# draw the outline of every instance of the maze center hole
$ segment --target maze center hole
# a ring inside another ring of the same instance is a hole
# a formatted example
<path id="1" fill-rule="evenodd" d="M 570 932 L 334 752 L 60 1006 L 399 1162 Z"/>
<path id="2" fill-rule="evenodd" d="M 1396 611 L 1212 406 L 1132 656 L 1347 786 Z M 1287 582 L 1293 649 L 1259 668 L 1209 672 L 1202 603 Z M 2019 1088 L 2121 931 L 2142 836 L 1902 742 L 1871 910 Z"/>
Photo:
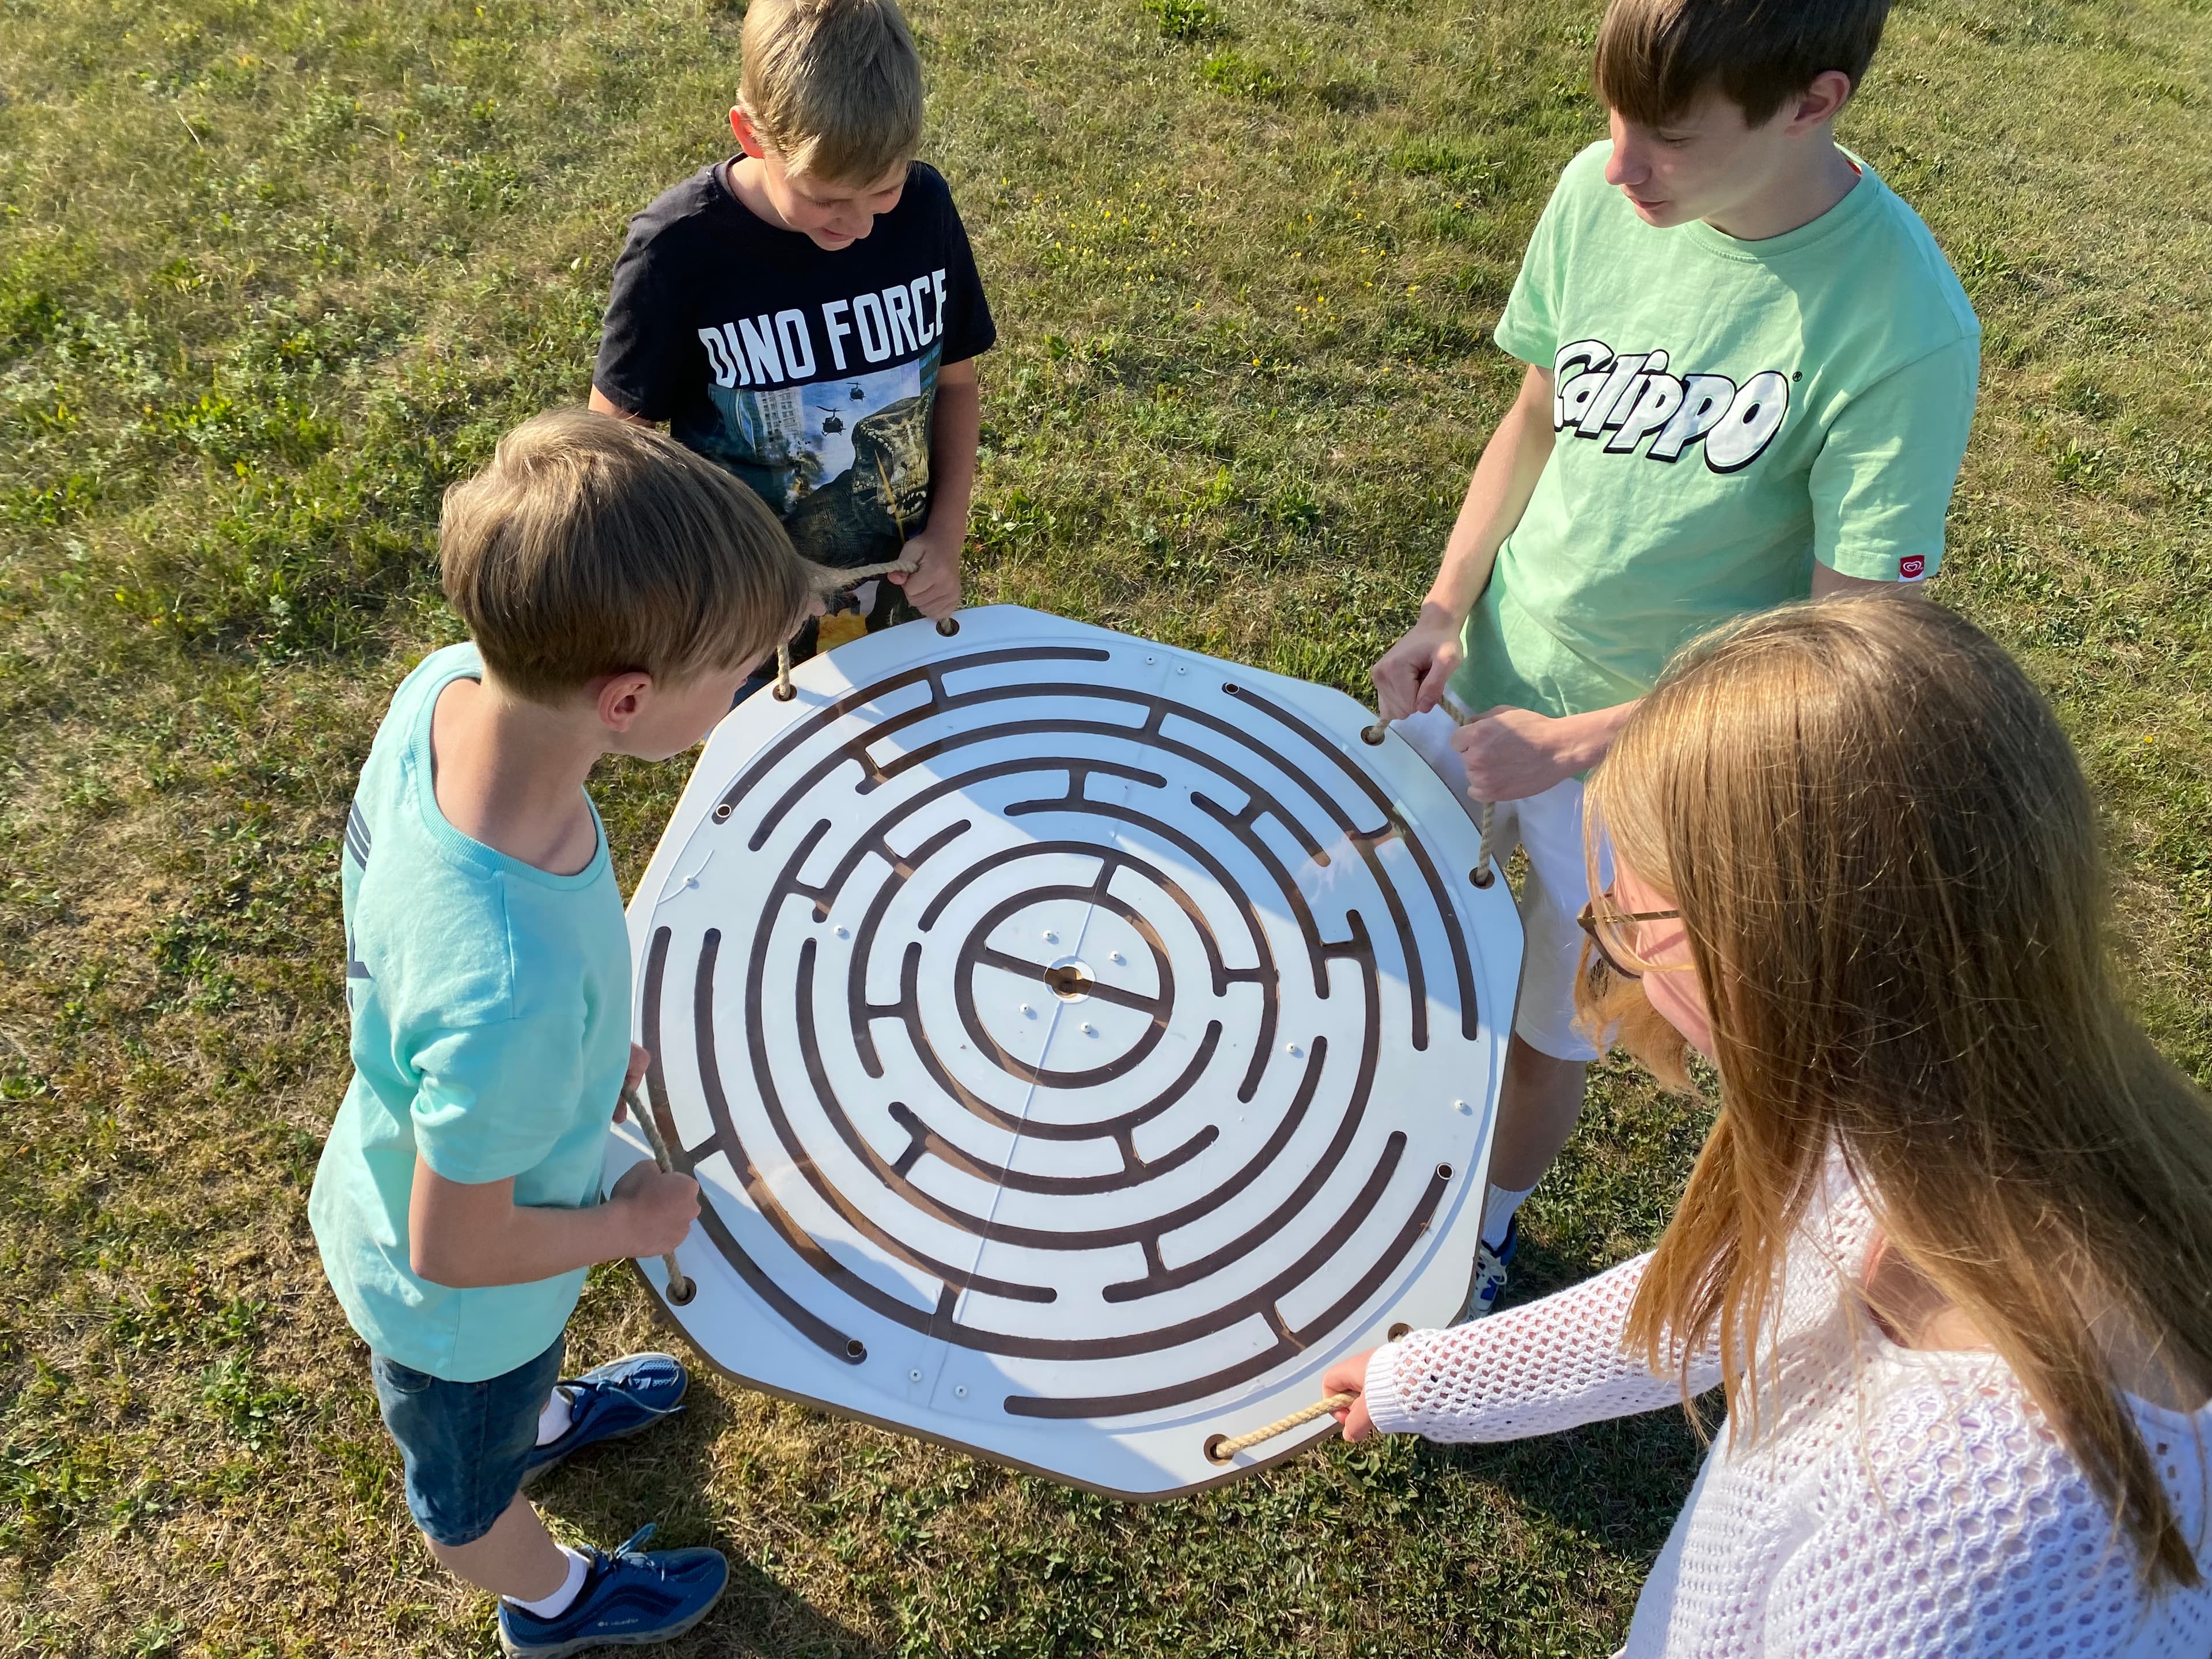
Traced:
<path id="1" fill-rule="evenodd" d="M 1056 996 L 1064 1001 L 1073 1003 L 1085 1000 L 1090 995 L 1094 981 L 1089 967 L 1076 957 L 1064 957 L 1048 965 L 1044 971 L 1045 982 Z"/>

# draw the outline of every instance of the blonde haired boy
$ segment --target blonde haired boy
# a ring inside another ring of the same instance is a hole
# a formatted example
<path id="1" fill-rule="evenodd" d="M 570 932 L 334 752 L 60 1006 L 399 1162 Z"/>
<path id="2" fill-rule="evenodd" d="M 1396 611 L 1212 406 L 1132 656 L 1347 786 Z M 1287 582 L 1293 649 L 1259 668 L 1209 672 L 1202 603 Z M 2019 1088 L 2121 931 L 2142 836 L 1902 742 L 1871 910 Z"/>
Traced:
<path id="1" fill-rule="evenodd" d="M 586 779 L 604 754 L 663 759 L 690 748 L 727 708 L 736 686 L 814 605 L 809 574 L 774 518 L 740 484 L 663 435 L 576 410 L 537 417 L 502 439 L 489 468 L 447 493 L 440 539 L 446 592 L 472 637 L 432 653 L 400 684 L 364 765 L 345 830 L 342 872 L 353 1076 L 319 1164 L 309 1212 L 326 1276 L 368 1355 L 384 1422 L 402 1452 L 409 1510 L 441 1564 L 500 1597 L 499 1636 L 508 1655 L 564 1656 L 597 1644 L 660 1640 L 696 1624 L 726 1587 L 727 1564 L 711 1548 L 641 1552 L 650 1526 L 612 1553 L 558 1546 L 520 1492 L 526 1482 L 583 1447 L 641 1431 L 679 1409 L 689 1379 L 672 1355 L 638 1354 L 563 1380 L 564 1329 L 590 1265 L 674 1249 L 698 1209 L 693 1180 L 641 1164 L 600 1198 L 606 1127 L 648 1058 L 631 1045 L 629 951 L 621 896 Z"/>
<path id="2" fill-rule="evenodd" d="M 1588 886 L 1581 832 L 1581 774 L 1595 764 L 1676 647 L 1711 625 L 1810 594 L 1921 580 L 1935 574 L 1975 399 L 1980 330 L 1969 302 L 1924 224 L 1867 166 L 1835 144 L 1832 127 L 1875 55 L 1890 0 L 1613 0 L 1596 43 L 1595 84 L 1611 114 L 1611 137 L 1570 161 L 1533 235 L 1495 338 L 1528 366 L 1519 397 L 1487 443 L 1416 625 L 1373 666 L 1382 708 L 1479 799 L 1499 801 L 1500 828 L 1527 848 L 1524 968 L 1500 1105 L 1483 1237 L 1467 1313 L 1489 1311 L 1518 1239 L 1513 1216 L 1571 1132 L 1594 1048 L 1576 1027 L 1571 993 Z"/>
<path id="3" fill-rule="evenodd" d="M 742 152 L 670 188 L 635 219 L 613 277 L 590 402 L 598 411 L 667 425 L 677 440 L 732 471 L 774 509 L 806 558 L 848 569 L 903 561 L 915 567 L 860 591 L 868 627 L 957 609 L 980 420 L 974 361 L 996 334 L 964 228 L 943 177 L 916 159 L 924 115 L 921 67 L 908 27 L 892 0 L 752 0 L 743 25 L 740 97 L 729 118 Z M 794 643 L 795 656 L 810 654 L 816 630 L 811 623 Z"/>

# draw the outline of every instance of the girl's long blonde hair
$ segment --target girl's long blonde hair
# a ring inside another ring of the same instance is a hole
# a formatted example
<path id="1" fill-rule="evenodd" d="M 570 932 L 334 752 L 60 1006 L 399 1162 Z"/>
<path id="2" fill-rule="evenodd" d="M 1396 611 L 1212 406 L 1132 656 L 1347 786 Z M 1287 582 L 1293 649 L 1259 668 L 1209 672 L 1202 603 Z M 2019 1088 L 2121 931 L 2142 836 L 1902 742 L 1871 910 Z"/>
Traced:
<path id="1" fill-rule="evenodd" d="M 1778 1304 L 1785 1246 L 1838 1148 L 1893 1249 L 1985 1334 L 2115 1513 L 2151 1584 L 2197 1584 L 2195 1557 L 2090 1324 L 2101 1303 L 2150 1340 L 2179 1392 L 2195 1399 L 2212 1386 L 2212 1103 L 2159 1053 L 2124 1011 L 2106 951 L 2107 903 L 2092 809 L 2074 752 L 2043 700 L 2008 655 L 1969 623 L 1929 602 L 1889 594 L 1789 607 L 1717 632 L 1682 654 L 1621 733 L 1589 786 L 1589 821 L 1624 863 L 1679 905 L 1710 1012 L 1723 1107 L 1634 1301 L 1625 1340 L 1658 1370 L 1717 1338 L 1724 1359 L 1732 1431 L 1759 1432 L 1761 1333 Z M 1648 1003 L 1620 1018 L 1633 986 L 1598 969 L 1583 977 L 1584 1009 L 1667 1075 L 1680 1076 L 1681 1047 L 1655 1040 Z"/>

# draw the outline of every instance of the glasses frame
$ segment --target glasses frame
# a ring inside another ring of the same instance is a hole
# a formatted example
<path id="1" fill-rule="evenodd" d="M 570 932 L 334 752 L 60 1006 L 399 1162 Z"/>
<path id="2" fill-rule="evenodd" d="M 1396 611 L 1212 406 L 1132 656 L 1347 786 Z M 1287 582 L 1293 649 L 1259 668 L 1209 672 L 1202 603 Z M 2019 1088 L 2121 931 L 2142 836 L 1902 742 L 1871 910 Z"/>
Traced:
<path id="1" fill-rule="evenodd" d="M 1601 963 L 1613 973 L 1625 979 L 1638 980 L 1649 973 L 1692 971 L 1694 963 L 1646 963 L 1638 958 L 1633 966 L 1624 963 L 1607 945 L 1600 927 L 1598 902 L 1604 899 L 1608 909 L 1604 920 L 1607 924 L 1680 920 L 1683 913 L 1679 909 L 1632 913 L 1612 908 L 1609 890 L 1597 893 L 1579 911 L 1577 921 Z"/>

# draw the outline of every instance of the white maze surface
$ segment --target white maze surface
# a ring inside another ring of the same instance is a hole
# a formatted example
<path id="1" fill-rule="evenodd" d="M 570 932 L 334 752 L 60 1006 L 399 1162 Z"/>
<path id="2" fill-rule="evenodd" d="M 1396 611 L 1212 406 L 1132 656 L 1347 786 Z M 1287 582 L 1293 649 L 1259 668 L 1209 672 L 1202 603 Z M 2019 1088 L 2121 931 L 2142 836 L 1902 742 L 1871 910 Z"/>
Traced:
<path id="1" fill-rule="evenodd" d="M 1218 1465 L 1205 1447 L 1313 1401 L 1325 1365 L 1406 1324 L 1443 1322 L 1466 1291 L 1521 941 L 1506 885 L 1473 878 L 1478 838 L 1468 815 L 1400 738 L 1365 744 L 1366 712 L 1338 693 L 1011 606 L 963 612 L 955 636 L 917 623 L 857 641 L 799 668 L 793 700 L 757 695 L 717 727 L 630 908 L 639 1040 L 653 1052 L 647 1102 L 706 1201 L 678 1260 L 698 1288 L 673 1315 L 713 1362 L 744 1381 L 1122 1496 L 1162 1496 L 1235 1474 L 1331 1431 L 1327 1419 Z M 647 1152 L 633 1129 L 611 1141 L 609 1182 Z M 656 1260 L 641 1268 L 665 1299 L 665 1272 Z"/>

